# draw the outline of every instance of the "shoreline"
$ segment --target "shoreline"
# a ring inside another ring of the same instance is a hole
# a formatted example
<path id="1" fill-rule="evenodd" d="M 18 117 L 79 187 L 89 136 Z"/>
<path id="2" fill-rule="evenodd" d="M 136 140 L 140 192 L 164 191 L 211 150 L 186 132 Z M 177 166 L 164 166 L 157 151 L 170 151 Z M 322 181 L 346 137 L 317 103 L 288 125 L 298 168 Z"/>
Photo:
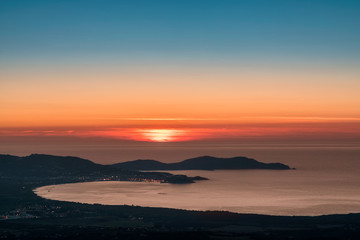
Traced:
<path id="1" fill-rule="evenodd" d="M 56 186 L 63 185 L 70 185 L 82 183 L 101 183 L 99 184 L 106 183 L 123 183 L 146 184 L 149 182 L 127 181 L 92 181 L 90 182 L 81 182 L 63 183 L 47 185 L 39 186 L 32 189 L 32 192 L 37 196 L 44 199 L 54 201 L 69 202 L 81 204 L 99 205 L 106 206 L 127 206 L 132 207 L 130 206 L 145 208 L 160 208 L 178 210 L 187 211 L 210 212 L 226 212 L 236 214 L 242 214 L 259 215 L 268 216 L 291 217 L 316 217 L 336 215 L 358 214 L 360 212 L 352 211 L 332 213 L 314 214 L 303 214 L 305 215 L 299 214 L 271 214 L 259 212 L 241 212 L 228 210 L 225 206 L 224 209 L 214 209 L 180 208 L 172 207 L 164 206 L 166 207 L 158 206 L 149 206 L 137 204 L 128 203 L 120 204 L 109 204 L 98 202 L 84 202 L 73 200 L 56 199 L 50 197 L 48 198 L 43 195 L 39 194 L 38 189 L 43 188 Z M 164 184 L 159 182 L 155 182 L 156 184 L 159 183 L 159 185 Z M 125 192 L 122 194 L 129 194 L 129 192 Z M 171 184 L 173 183 L 164 183 L 166 184 Z"/>
<path id="2" fill-rule="evenodd" d="M 47 185 L 39 183 L 35 184 L 8 182 L 0 179 L 0 189 L 12 200 L 7 203 L 14 215 L 30 214 L 22 218 L 0 221 L 0 229 L 11 236 L 20 230 L 25 234 L 23 238 L 14 239 L 30 239 L 45 235 L 47 239 L 57 239 L 55 233 L 59 233 L 62 237 L 66 232 L 71 236 L 84 236 L 92 231 L 103 236 L 113 236 L 113 234 L 134 234 L 133 239 L 159 239 L 157 234 L 164 234 L 166 239 L 175 239 L 180 234 L 187 234 L 185 239 L 199 239 L 199 234 L 207 237 L 203 239 L 215 238 L 224 239 L 218 236 L 228 236 L 241 239 L 245 236 L 251 239 L 261 239 L 266 240 L 283 238 L 291 234 L 296 239 L 301 239 L 305 232 L 319 239 L 328 239 L 320 237 L 336 234 L 342 236 L 360 236 L 360 213 L 322 215 L 318 216 L 276 216 L 256 214 L 243 214 L 224 211 L 196 211 L 161 208 L 115 205 L 87 204 L 45 199 L 35 194 L 32 190 Z M 14 208 L 19 201 L 21 207 Z M 0 204 L 0 209 L 5 207 Z M 4 202 L 4 197 L 0 201 Z"/>

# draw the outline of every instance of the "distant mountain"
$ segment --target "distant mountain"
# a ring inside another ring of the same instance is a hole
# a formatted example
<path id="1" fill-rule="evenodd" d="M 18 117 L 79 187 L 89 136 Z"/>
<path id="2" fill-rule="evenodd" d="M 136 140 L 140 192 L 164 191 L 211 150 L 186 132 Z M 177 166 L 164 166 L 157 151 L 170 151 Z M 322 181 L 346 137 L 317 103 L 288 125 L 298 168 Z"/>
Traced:
<path id="1" fill-rule="evenodd" d="M 154 160 L 150 160 L 146 159 L 147 160 L 140 159 L 138 160 L 130 161 L 121 163 L 113 164 L 112 166 L 119 168 L 133 170 L 165 170 L 169 169 L 169 166 L 170 164 L 163 163 L 159 161 Z"/>
<path id="2" fill-rule="evenodd" d="M 11 181 L 23 181 L 42 182 L 47 181 L 51 184 L 56 184 L 68 182 L 91 181 L 100 181 L 104 180 L 111 181 L 155 181 L 171 183 L 177 183 L 181 184 L 188 183 L 192 183 L 199 180 L 205 180 L 207 179 L 199 176 L 193 177 L 189 177 L 185 175 L 176 175 L 164 172 L 140 172 L 136 170 L 121 168 L 111 165 L 101 165 L 82 158 L 67 156 L 57 156 L 41 154 L 34 154 L 22 157 L 17 156 L 0 154 L 0 179 L 11 179 Z M 156 166 L 156 162 L 151 164 Z"/>
<path id="3" fill-rule="evenodd" d="M 118 168 L 132 170 L 167 170 L 171 169 L 169 167 L 170 164 L 163 163 L 159 161 L 153 160 L 146 160 L 140 159 L 138 160 L 130 161 L 119 163 L 114 164 L 111 166 Z"/>
<path id="4" fill-rule="evenodd" d="M 28 156 L 22 157 L 15 156 L 11 155 L 6 155 L 0 154 L 0 176 L 30 176 L 43 177 L 47 176 L 52 177 L 60 176 L 85 175 L 92 174 L 98 172 L 108 171 L 111 167 L 105 165 L 97 164 L 88 160 L 76 157 L 64 156 L 57 156 L 41 154 L 33 154 Z"/>
<path id="5" fill-rule="evenodd" d="M 163 163 L 158 161 L 152 160 L 137 160 L 114 164 L 112 166 L 119 168 L 133 170 L 196 170 L 237 169 L 262 169 L 283 170 L 287 170 L 291 168 L 285 164 L 279 163 L 263 163 L 251 158 L 243 157 L 224 158 L 220 158 L 209 156 L 203 156 L 201 157 L 193 158 L 185 160 L 181 162 L 173 163 Z"/>
<path id="6" fill-rule="evenodd" d="M 41 154 L 34 154 L 22 157 L 9 155 L 0 155 L 0 178 L 12 179 L 16 181 L 20 179 L 30 181 L 36 179 L 46 179 L 61 182 L 87 181 L 110 180 L 119 181 L 117 180 L 128 181 L 150 181 L 154 180 L 163 182 L 176 183 L 191 183 L 198 180 L 207 180 L 198 176 L 194 177 L 190 177 L 183 175 L 176 175 L 164 172 L 139 172 L 139 170 L 205 170 L 228 169 L 282 169 L 280 170 L 290 169 L 288 166 L 280 163 L 264 163 L 245 157 L 221 158 L 206 156 L 189 159 L 181 162 L 168 164 L 153 160 L 139 160 L 107 165 L 98 164 L 88 160 L 76 157 L 66 156 L 57 156 Z"/>

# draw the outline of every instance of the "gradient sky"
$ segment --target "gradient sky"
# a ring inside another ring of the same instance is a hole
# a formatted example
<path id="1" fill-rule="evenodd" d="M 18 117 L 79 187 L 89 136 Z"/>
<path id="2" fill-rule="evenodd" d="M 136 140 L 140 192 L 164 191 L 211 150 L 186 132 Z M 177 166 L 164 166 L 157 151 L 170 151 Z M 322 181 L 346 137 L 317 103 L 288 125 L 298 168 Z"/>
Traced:
<path id="1" fill-rule="evenodd" d="M 347 0 L 275 1 L 262 0 L 152 1 L 48 0 L 36 1 L 1 0 L 0 5 L 0 131 L 4 142 L 10 137 L 25 136 L 48 137 L 98 137 L 145 141 L 179 141 L 205 139 L 232 139 L 252 137 L 266 138 L 273 137 L 300 139 L 317 137 L 328 140 L 333 138 L 359 140 L 360 131 L 360 2 Z"/>

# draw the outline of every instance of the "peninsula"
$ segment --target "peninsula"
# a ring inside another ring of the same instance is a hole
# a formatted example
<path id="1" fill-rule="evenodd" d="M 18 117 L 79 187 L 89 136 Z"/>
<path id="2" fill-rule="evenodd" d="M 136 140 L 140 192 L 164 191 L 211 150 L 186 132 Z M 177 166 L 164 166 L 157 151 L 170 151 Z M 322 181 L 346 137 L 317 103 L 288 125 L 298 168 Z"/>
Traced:
<path id="1" fill-rule="evenodd" d="M 138 160 L 119 163 L 112 165 L 112 166 L 123 169 L 134 170 L 206 170 L 245 169 L 258 169 L 281 170 L 288 170 L 291 168 L 285 164 L 279 163 L 263 163 L 251 158 L 244 157 L 220 158 L 209 156 L 202 156 L 198 157 L 189 159 L 179 162 L 175 163 L 165 163 L 154 160 Z"/>

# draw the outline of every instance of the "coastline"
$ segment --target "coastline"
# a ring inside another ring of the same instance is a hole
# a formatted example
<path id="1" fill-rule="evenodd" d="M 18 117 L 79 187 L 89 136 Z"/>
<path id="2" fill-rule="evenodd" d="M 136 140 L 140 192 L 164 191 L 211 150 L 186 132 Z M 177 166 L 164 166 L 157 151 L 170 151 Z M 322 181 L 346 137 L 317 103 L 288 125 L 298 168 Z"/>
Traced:
<path id="1" fill-rule="evenodd" d="M 3 219 L 7 216 L 6 220 L 0 221 L 0 232 L 3 231 L 9 239 L 35 239 L 39 236 L 49 239 L 57 239 L 57 232 L 60 239 L 68 235 L 72 239 L 76 239 L 77 234 L 84 236 L 91 232 L 93 237 L 102 234 L 97 240 L 105 238 L 101 236 L 121 236 L 126 235 L 123 239 L 161 239 L 158 234 L 163 234 L 163 239 L 209 239 L 213 238 L 224 239 L 234 238 L 243 239 L 281 239 L 291 235 L 295 239 L 301 239 L 306 234 L 317 239 L 328 239 L 332 236 L 360 236 L 360 213 L 323 215 L 319 216 L 277 216 L 257 214 L 244 214 L 225 211 L 200 211 L 153 207 L 141 207 L 137 206 L 89 204 L 44 199 L 32 192 L 37 188 L 49 185 L 82 182 L 88 182 L 78 178 L 74 178 L 58 177 L 45 177 L 33 178 L 21 176 L 11 178 L 2 176 L 0 180 L 0 214 Z M 295 173 L 298 171 L 280 171 L 288 174 Z M 174 185 L 175 186 L 195 186 L 198 184 Z M 10 238 L 20 232 L 25 235 Z M 269 172 L 261 170 L 261 175 Z M 217 171 L 207 171 L 211 173 Z M 251 171 L 242 171 L 246 173 Z"/>
<path id="2" fill-rule="evenodd" d="M 172 238 L 179 232 L 185 232 L 189 234 L 188 239 L 198 239 L 198 234 L 203 234 L 208 237 L 218 236 L 221 232 L 233 237 L 257 235 L 261 239 L 272 239 L 292 234 L 295 239 L 300 238 L 305 231 L 317 236 L 326 236 L 330 232 L 344 235 L 359 236 L 360 230 L 360 213 L 327 215 L 313 217 L 305 216 L 274 216 L 254 214 L 241 214 L 224 211 L 193 211 L 163 208 L 156 208 L 132 206 L 109 206 L 97 204 L 84 204 L 44 199 L 36 195 L 32 190 L 43 185 L 39 184 L 30 186 L 25 183 L 18 185 L 13 183 L 12 187 L 19 187 L 11 195 L 22 202 L 22 207 L 16 210 L 18 215 L 23 211 L 29 214 L 36 212 L 41 214 L 36 217 L 17 219 L 10 219 L 0 222 L 0 229 L 5 228 L 11 233 L 11 229 L 26 229 L 27 237 L 22 239 L 30 239 L 38 234 L 53 233 L 63 225 L 62 229 L 69 227 L 76 229 L 77 235 L 83 231 L 90 232 L 95 229 L 105 235 L 116 233 L 123 234 L 129 232 L 136 234 L 146 234 L 150 236 L 144 239 L 157 239 L 152 235 L 161 232 Z M 299 228 L 302 230 L 300 235 Z M 14 204 L 14 198 L 11 203 Z M 57 239 L 49 237 L 48 239 Z"/>

